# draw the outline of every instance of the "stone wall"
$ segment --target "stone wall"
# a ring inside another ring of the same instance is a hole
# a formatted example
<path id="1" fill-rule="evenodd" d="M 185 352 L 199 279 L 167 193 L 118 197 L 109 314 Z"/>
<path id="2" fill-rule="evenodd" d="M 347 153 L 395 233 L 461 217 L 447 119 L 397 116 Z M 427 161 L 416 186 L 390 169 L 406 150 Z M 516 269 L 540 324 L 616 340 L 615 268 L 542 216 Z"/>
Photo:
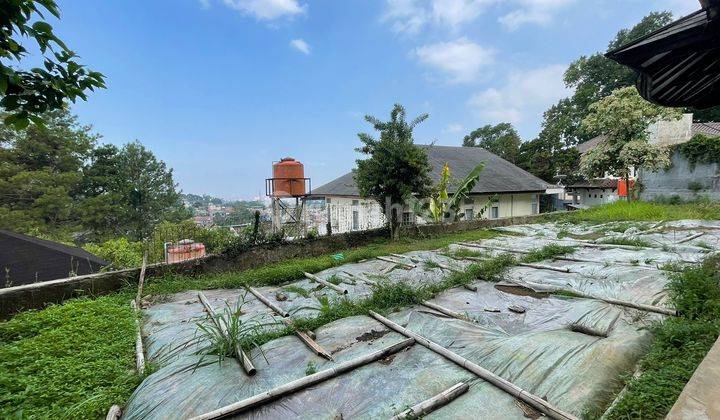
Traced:
<path id="1" fill-rule="evenodd" d="M 688 161 L 679 151 L 675 150 L 671 157 L 671 167 L 664 171 L 660 171 L 655 173 L 641 169 L 638 177 L 643 187 L 639 197 L 644 200 L 650 200 L 667 199 L 676 196 L 683 200 L 692 200 L 704 195 L 713 200 L 720 200 L 720 184 L 718 180 L 720 176 L 718 164 L 708 164 L 698 163 L 693 166 Z"/>
<path id="2" fill-rule="evenodd" d="M 251 248 L 232 258 L 222 255 L 211 255 L 198 259 L 172 264 L 161 263 L 148 265 L 146 272 L 147 278 L 156 277 L 171 273 L 197 275 L 217 272 L 246 270 L 293 258 L 318 256 L 366 245 L 387 237 L 387 230 L 377 229 L 322 237 L 314 239 L 271 245 L 261 245 Z M 71 298 L 83 296 L 97 296 L 114 292 L 138 282 L 140 268 L 122 270 L 100 273 L 0 289 L 0 319 L 6 319 L 23 310 L 42 308 L 52 303 L 60 303 Z M 440 225 L 423 225 L 403 227 L 402 235 L 413 237 L 433 236 L 443 234 L 532 222 L 549 215 L 543 214 L 490 220 L 486 219 Z"/>

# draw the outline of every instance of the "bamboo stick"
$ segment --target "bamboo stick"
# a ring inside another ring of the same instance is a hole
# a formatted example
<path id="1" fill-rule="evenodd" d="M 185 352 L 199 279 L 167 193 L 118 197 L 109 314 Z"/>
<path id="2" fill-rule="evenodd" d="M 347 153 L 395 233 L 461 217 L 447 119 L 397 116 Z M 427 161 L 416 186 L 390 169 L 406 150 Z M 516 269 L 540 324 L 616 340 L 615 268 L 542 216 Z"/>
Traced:
<path id="1" fill-rule="evenodd" d="M 422 305 L 439 312 L 451 317 L 459 319 L 464 321 L 477 322 L 477 321 L 467 316 L 455 311 L 427 301 L 424 301 L 420 303 Z"/>
<path id="2" fill-rule="evenodd" d="M 298 330 L 294 330 L 295 335 L 316 354 L 329 360 L 333 360 L 332 355 L 316 342 L 306 333 Z M 255 289 L 249 286 L 247 286 L 248 291 L 258 298 L 258 300 L 264 304 L 273 311 L 284 318 L 289 317 L 289 314 L 281 308 L 274 304 L 266 298 Z M 282 319 L 283 323 L 288 326 L 292 326 L 292 323 L 286 319 Z"/>
<path id="3" fill-rule="evenodd" d="M 339 364 L 332 368 L 321 371 L 298 379 L 248 398 L 193 418 L 191 420 L 209 420 L 227 417 L 255 407 L 258 407 L 270 401 L 309 387 L 335 377 L 359 367 L 374 362 L 411 346 L 415 343 L 415 339 L 409 338 L 398 343 L 348 361 Z"/>
<path id="4" fill-rule="evenodd" d="M 311 331 L 305 332 L 294 329 L 294 334 L 308 347 L 317 355 L 330 360 L 334 360 L 331 354 L 315 341 L 313 337 L 311 337 Z M 282 319 L 283 323 L 289 327 L 293 327 L 292 323 L 286 319 Z"/>
<path id="5" fill-rule="evenodd" d="M 337 285 L 336 285 L 307 272 L 304 272 L 304 276 L 309 279 L 317 282 L 336 291 L 341 294 L 346 294 L 348 293 L 347 289 L 342 288 Z"/>
<path id="6" fill-rule="evenodd" d="M 530 286 L 536 286 L 539 290 L 546 289 L 546 293 L 554 293 L 563 292 L 568 294 L 575 295 L 582 298 L 591 299 L 602 301 L 610 304 L 632 308 L 649 312 L 659 313 L 665 315 L 674 316 L 678 315 L 676 310 L 667 308 L 649 305 L 609 298 L 602 297 L 589 294 L 572 289 L 568 289 L 560 287 L 556 287 L 525 281 L 524 283 Z M 521 287 L 523 283 L 515 283 Z"/>
<path id="7" fill-rule="evenodd" d="M 688 242 L 704 235 L 706 233 L 704 232 L 700 232 L 693 235 L 687 237 L 675 242 L 675 244 L 680 244 Z"/>
<path id="8" fill-rule="evenodd" d="M 276 313 L 284 318 L 289 317 L 289 313 L 270 301 L 257 290 L 250 286 L 246 286 L 246 289 L 252 294 L 261 302 Z"/>
<path id="9" fill-rule="evenodd" d="M 552 259 L 567 261 L 576 262 L 582 262 L 598 264 L 605 264 L 619 266 L 648 269 L 653 270 L 658 270 L 658 268 L 654 266 L 640 265 L 635 265 L 628 263 L 619 262 L 617 261 L 609 262 L 593 260 L 572 257 L 560 256 L 556 256 Z"/>
<path id="10" fill-rule="evenodd" d="M 422 336 L 407 329 L 372 311 L 369 311 L 371 316 L 391 329 L 408 337 L 414 338 L 417 343 L 452 361 L 462 367 L 475 374 L 482 379 L 494 385 L 504 391 L 536 408 L 552 418 L 562 420 L 576 420 L 578 418 L 553 406 L 546 401 L 534 395 L 529 393 L 516 385 L 502 378 L 461 356 L 431 341 Z"/>
<path id="11" fill-rule="evenodd" d="M 467 392 L 470 386 L 465 382 L 461 382 L 456 384 L 444 391 L 426 400 L 421 402 L 402 412 L 392 417 L 391 420 L 406 420 L 415 419 L 433 411 L 448 403 Z"/>
<path id="12" fill-rule="evenodd" d="M 525 254 L 529 254 L 529 251 L 515 249 L 500 247 L 496 247 L 477 244 L 460 242 L 459 245 L 467 247 L 484 249 L 495 250 L 506 252 Z"/>
<path id="13" fill-rule="evenodd" d="M 141 300 L 144 283 L 145 276 L 147 264 L 147 251 L 143 255 L 143 256 L 140 274 L 139 278 L 138 289 L 135 301 L 139 309 L 141 306 Z"/>
<path id="14" fill-rule="evenodd" d="M 477 292 L 478 288 L 475 286 L 467 284 L 463 284 L 463 287 L 468 290 L 475 292 Z"/>
<path id="15" fill-rule="evenodd" d="M 119 405 L 112 405 L 109 410 L 106 416 L 106 420 L 116 420 L 120 419 L 122 413 L 121 408 Z"/>
<path id="16" fill-rule="evenodd" d="M 395 260 L 387 257 L 381 256 L 379 256 L 376 258 L 382 261 L 393 263 L 397 265 L 399 265 L 405 268 L 405 269 L 409 269 L 416 268 L 416 265 L 407 263 L 400 261 Z"/>
<path id="17" fill-rule="evenodd" d="M 139 316 L 139 308 L 135 300 L 131 300 L 130 303 L 134 313 L 136 328 L 135 350 L 136 352 L 136 369 L 139 374 L 144 374 L 145 370 L 145 361 L 143 345 L 142 336 L 141 326 L 138 318 Z"/>
<path id="18" fill-rule="evenodd" d="M 547 265 L 532 263 L 521 263 L 523 262 L 517 264 L 520 266 L 528 267 L 530 268 L 548 270 L 560 272 L 565 273 L 570 273 L 570 269 L 565 267 L 556 267 Z"/>
<path id="19" fill-rule="evenodd" d="M 205 296 L 202 292 L 198 292 L 198 297 L 212 321 L 225 336 L 229 339 L 231 339 L 227 330 L 226 326 L 221 323 L 217 318 L 216 313 Z M 235 351 L 240 359 L 240 363 L 247 374 L 252 376 L 256 373 L 256 369 L 247 355 L 241 347 L 235 342 Z"/>
<path id="20" fill-rule="evenodd" d="M 579 296 L 585 298 L 599 300 L 611 304 L 628 307 L 649 312 L 652 312 L 670 316 L 678 316 L 677 310 L 666 308 L 619 300 L 611 298 L 607 298 L 596 296 L 573 290 L 566 290 L 562 289 L 563 291 L 578 295 Z"/>

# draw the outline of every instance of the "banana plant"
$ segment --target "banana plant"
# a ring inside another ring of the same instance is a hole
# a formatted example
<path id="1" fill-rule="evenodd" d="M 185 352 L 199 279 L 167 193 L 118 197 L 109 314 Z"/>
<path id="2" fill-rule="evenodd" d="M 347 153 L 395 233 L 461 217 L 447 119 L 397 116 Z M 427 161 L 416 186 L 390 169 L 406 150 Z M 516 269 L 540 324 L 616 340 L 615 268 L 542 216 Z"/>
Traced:
<path id="1" fill-rule="evenodd" d="M 418 202 L 415 207 L 416 213 L 425 214 L 436 223 L 447 221 L 453 221 L 458 219 L 458 210 L 462 201 L 468 198 L 472 190 L 479 180 L 485 164 L 481 163 L 472 170 L 465 179 L 460 182 L 451 197 L 448 192 L 451 181 L 451 173 L 447 162 L 443 167 L 440 176 L 440 180 L 435 190 L 431 195 L 427 207 L 423 207 Z M 484 210 L 493 202 L 497 200 L 493 197 L 488 202 L 481 210 L 480 214 L 484 213 Z"/>

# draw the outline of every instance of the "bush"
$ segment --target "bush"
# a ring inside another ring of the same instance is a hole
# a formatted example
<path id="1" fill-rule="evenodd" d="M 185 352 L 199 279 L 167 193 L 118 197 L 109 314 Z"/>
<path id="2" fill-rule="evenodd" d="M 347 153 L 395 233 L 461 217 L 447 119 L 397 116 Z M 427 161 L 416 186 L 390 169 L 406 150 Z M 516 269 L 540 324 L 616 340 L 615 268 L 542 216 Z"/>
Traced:
<path id="1" fill-rule="evenodd" d="M 125 238 L 118 238 L 109 240 L 99 245 L 95 244 L 88 244 L 84 246 L 84 249 L 109 262 L 113 268 L 118 269 L 135 267 L 139 267 L 142 263 L 143 251 L 143 244 L 140 242 L 132 242 Z"/>

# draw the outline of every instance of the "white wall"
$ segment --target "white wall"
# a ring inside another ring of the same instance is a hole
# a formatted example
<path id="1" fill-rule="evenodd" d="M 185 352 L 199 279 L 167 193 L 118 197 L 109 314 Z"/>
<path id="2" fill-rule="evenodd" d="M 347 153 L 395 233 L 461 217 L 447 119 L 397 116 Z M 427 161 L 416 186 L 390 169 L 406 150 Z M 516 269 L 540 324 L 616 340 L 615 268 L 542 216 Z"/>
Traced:
<path id="1" fill-rule="evenodd" d="M 584 189 L 578 189 L 578 198 L 579 204 L 590 206 L 594 206 L 611 203 L 617 201 L 619 197 L 616 190 L 610 189 L 602 189 L 598 188 L 592 189 Z"/>
<path id="2" fill-rule="evenodd" d="M 329 196 L 330 202 L 326 204 L 325 211 L 330 218 L 333 233 L 343 233 L 355 230 L 353 224 L 353 212 L 357 212 L 358 223 L 357 230 L 365 230 L 382 227 L 387 222 L 379 204 L 374 200 Z M 539 194 L 523 193 L 525 194 L 503 194 L 498 196 L 499 201 L 486 208 L 485 213 L 480 216 L 482 209 L 493 195 L 485 194 L 473 195 L 467 202 L 463 202 L 459 207 L 461 214 L 466 214 L 466 210 L 472 210 L 474 220 L 480 217 L 485 219 L 493 218 L 492 207 L 497 207 L 498 218 L 529 215 L 539 212 Z M 428 222 L 420 217 L 413 217 L 413 223 L 424 224 Z M 325 226 L 316 226 L 321 234 L 325 233 Z M 466 220 L 465 216 L 460 220 Z"/>

